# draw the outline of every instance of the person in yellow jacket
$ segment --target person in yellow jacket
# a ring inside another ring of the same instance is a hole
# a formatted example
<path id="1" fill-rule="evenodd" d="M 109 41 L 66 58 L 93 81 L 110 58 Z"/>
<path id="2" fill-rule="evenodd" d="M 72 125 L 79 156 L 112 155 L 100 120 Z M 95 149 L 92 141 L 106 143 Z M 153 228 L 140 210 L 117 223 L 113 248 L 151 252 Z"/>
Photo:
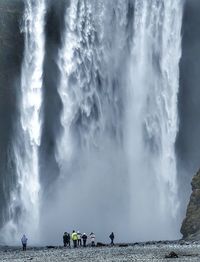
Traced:
<path id="1" fill-rule="evenodd" d="M 71 238 L 73 242 L 74 248 L 78 247 L 77 246 L 78 237 L 77 233 L 73 230 L 72 235 L 71 233 Z"/>

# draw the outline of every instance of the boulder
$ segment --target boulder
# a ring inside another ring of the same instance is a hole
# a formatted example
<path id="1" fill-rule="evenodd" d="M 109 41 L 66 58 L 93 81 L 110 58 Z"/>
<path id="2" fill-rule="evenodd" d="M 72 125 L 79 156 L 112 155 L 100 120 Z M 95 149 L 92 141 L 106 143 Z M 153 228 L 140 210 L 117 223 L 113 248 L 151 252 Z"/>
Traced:
<path id="1" fill-rule="evenodd" d="M 122 244 L 124 243 L 120 244 L 119 243 L 119 247 L 128 247 L 128 244 Z"/>
<path id="2" fill-rule="evenodd" d="M 178 255 L 173 251 L 168 254 L 170 255 L 166 255 L 165 258 L 178 258 Z"/>
<path id="3" fill-rule="evenodd" d="M 189 203 L 188 205 L 185 219 L 183 221 L 181 228 L 181 232 L 183 236 L 183 239 L 190 240 L 200 240 L 200 169 L 194 177 L 193 177 L 191 185 L 192 187 L 192 192 Z"/>
<path id="4" fill-rule="evenodd" d="M 107 246 L 107 245 L 101 242 L 97 242 L 96 247 L 102 247 Z"/>

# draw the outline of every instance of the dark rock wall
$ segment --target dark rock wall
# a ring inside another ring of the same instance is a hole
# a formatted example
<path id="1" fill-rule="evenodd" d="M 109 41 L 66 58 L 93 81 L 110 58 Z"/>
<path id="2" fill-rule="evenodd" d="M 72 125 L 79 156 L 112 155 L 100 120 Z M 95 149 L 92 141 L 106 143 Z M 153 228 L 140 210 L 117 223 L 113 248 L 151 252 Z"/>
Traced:
<path id="1" fill-rule="evenodd" d="M 192 186 L 192 192 L 189 203 L 187 209 L 186 217 L 182 223 L 181 232 L 183 234 L 183 238 L 186 239 L 199 240 L 200 238 L 200 169 L 199 172 L 194 176 L 191 184 Z"/>
<path id="2" fill-rule="evenodd" d="M 6 206 L 10 197 L 9 193 L 11 188 L 15 184 L 14 167 L 11 143 L 12 145 L 12 138 L 15 134 L 15 129 L 14 127 L 17 116 L 17 96 L 19 88 L 21 64 L 23 55 L 23 36 L 20 32 L 20 26 L 24 6 L 23 5 L 23 1 L 19 0 L 0 0 L 0 206 L 1 210 L 0 217 L 0 225 L 7 215 L 6 210 Z"/>
<path id="3" fill-rule="evenodd" d="M 46 52 L 44 62 L 44 73 L 43 77 L 44 85 L 44 93 L 43 108 L 44 116 L 43 129 L 41 142 L 40 159 L 40 167 L 41 181 L 43 185 L 43 191 L 47 198 L 52 183 L 55 179 L 58 173 L 58 168 L 55 157 L 56 147 L 56 136 L 58 136 L 61 131 L 60 119 L 58 116 L 60 115 L 62 108 L 62 104 L 58 92 L 57 88 L 59 80 L 59 71 L 58 67 L 57 62 L 58 51 L 61 46 L 62 38 L 62 34 L 64 26 L 64 16 L 66 8 L 66 0 L 62 0 L 56 1 L 52 0 L 48 0 L 48 8 L 46 16 L 46 26 L 45 30 L 46 34 L 46 45 L 45 50 Z"/>
<path id="4" fill-rule="evenodd" d="M 200 14 L 200 0 L 186 0 L 185 3 L 182 32 L 182 57 L 180 63 L 180 75 L 179 108 L 179 117 L 180 121 L 179 132 L 177 139 L 176 149 L 178 158 L 178 171 L 180 199 L 182 199 L 182 214 L 185 214 L 186 205 L 191 191 L 190 184 L 193 173 L 196 173 L 200 166 L 200 89 Z"/>

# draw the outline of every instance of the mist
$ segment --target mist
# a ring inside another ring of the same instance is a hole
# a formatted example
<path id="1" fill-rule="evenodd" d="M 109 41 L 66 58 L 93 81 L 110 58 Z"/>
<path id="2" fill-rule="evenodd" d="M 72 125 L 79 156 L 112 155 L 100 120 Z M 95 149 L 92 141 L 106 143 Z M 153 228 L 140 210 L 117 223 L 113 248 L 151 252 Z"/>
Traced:
<path id="1" fill-rule="evenodd" d="M 111 145 L 97 151 L 93 150 L 88 152 L 79 152 L 79 159 L 76 159 L 76 163 L 66 171 L 65 177 L 61 177 L 54 186 L 54 190 L 51 195 L 42 208 L 41 231 L 42 232 L 41 239 L 45 242 L 60 243 L 63 231 L 72 232 L 72 230 L 77 230 L 88 233 L 95 232 L 98 241 L 108 241 L 109 232 L 116 232 L 116 239 L 127 241 L 127 234 L 129 219 L 129 197 L 127 189 L 128 185 L 128 179 L 126 169 L 122 161 L 123 156 L 119 150 Z"/>

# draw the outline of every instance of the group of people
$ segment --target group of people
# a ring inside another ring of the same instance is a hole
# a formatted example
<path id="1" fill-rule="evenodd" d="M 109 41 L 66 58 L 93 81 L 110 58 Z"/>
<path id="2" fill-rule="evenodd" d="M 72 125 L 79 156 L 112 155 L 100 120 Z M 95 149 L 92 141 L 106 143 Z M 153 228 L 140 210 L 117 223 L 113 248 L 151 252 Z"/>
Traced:
<path id="1" fill-rule="evenodd" d="M 63 241 L 64 247 L 71 247 L 71 241 L 72 239 L 74 248 L 79 247 L 81 246 L 86 247 L 86 245 L 88 237 L 85 233 L 81 234 L 78 230 L 77 232 L 73 230 L 72 234 L 65 232 L 63 236 Z M 95 235 L 92 231 L 89 236 L 91 242 L 91 246 L 95 246 Z"/>
<path id="2" fill-rule="evenodd" d="M 89 236 L 89 238 L 85 233 L 81 234 L 78 230 L 77 232 L 73 230 L 72 234 L 70 236 L 70 233 L 64 232 L 63 239 L 64 248 L 65 247 L 71 247 L 71 239 L 73 242 L 73 246 L 74 248 L 81 247 L 81 246 L 86 247 L 88 238 L 90 239 L 91 246 L 94 247 L 95 245 L 95 238 L 96 238 L 94 233 L 92 231 Z M 24 234 L 21 239 L 21 240 L 23 251 L 26 251 L 28 238 L 27 238 L 25 234 Z M 110 245 L 114 245 L 114 233 L 112 232 L 109 237 L 111 241 Z"/>
<path id="3" fill-rule="evenodd" d="M 86 233 L 81 234 L 78 230 L 77 232 L 73 230 L 71 236 L 69 232 L 64 232 L 63 239 L 64 248 L 65 247 L 71 247 L 71 239 L 73 242 L 73 246 L 74 248 L 84 246 L 82 247 L 86 247 L 87 242 L 88 238 L 90 239 L 91 246 L 94 247 L 95 245 L 95 238 L 96 238 L 94 233 L 92 231 L 89 236 L 90 237 L 88 237 Z M 114 245 L 114 233 L 112 232 L 109 237 L 111 241 L 111 245 Z"/>

